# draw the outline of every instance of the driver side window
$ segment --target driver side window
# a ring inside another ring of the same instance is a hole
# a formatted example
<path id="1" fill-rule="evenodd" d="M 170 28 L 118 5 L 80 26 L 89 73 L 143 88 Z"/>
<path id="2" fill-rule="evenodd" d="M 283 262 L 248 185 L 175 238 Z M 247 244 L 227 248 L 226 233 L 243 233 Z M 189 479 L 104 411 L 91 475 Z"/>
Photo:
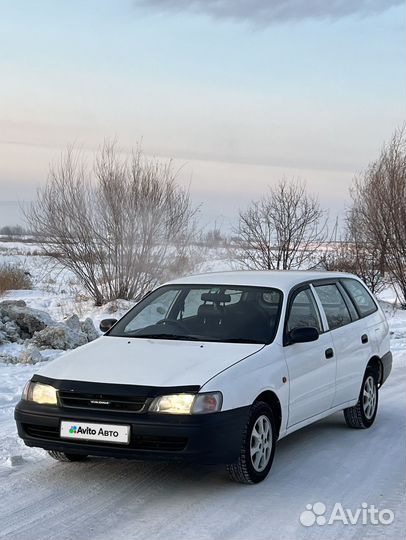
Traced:
<path id="1" fill-rule="evenodd" d="M 323 332 L 320 316 L 317 306 L 310 288 L 307 288 L 297 292 L 291 304 L 289 316 L 287 324 L 287 331 L 289 332 L 293 329 L 299 327 L 315 327 L 320 333 Z"/>
<path id="2" fill-rule="evenodd" d="M 168 314 L 179 291 L 175 289 L 172 289 L 160 295 L 157 299 L 153 301 L 144 309 L 130 321 L 124 330 L 125 333 L 132 332 L 157 323 L 161 320 L 167 318 Z"/>

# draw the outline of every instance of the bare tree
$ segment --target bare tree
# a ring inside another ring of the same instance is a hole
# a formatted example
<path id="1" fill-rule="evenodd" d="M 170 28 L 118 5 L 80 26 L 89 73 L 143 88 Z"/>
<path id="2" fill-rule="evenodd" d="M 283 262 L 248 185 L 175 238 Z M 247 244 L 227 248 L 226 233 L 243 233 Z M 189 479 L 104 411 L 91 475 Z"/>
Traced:
<path id="1" fill-rule="evenodd" d="M 326 240 L 327 230 L 325 213 L 321 208 L 316 198 L 308 194 L 305 183 L 294 179 L 290 181 L 283 179 L 258 201 L 252 203 L 248 209 L 239 213 L 239 227 L 233 231 L 236 235 L 235 243 L 237 251 L 237 258 L 241 266 L 248 269 L 286 269 L 309 268 L 317 265 L 317 253 L 321 245 Z"/>
<path id="2" fill-rule="evenodd" d="M 386 284 L 380 265 L 380 251 L 379 246 L 372 241 L 363 227 L 363 224 L 359 222 L 357 214 L 352 211 L 347 214 L 346 225 L 346 229 L 343 237 L 339 240 L 329 242 L 326 246 L 320 261 L 321 267 L 329 271 L 333 271 L 348 272 L 359 276 L 367 285 L 374 294 L 376 294 L 383 290 Z"/>
<path id="3" fill-rule="evenodd" d="M 381 274 L 387 274 L 388 278 L 396 288 L 402 304 L 406 306 L 406 142 L 405 129 L 396 131 L 389 143 L 384 146 L 378 159 L 370 164 L 363 174 L 354 181 L 352 192 L 353 203 L 352 212 L 356 219 L 359 228 L 363 230 L 369 244 L 374 249 Z"/>
<path id="4" fill-rule="evenodd" d="M 77 151 L 70 149 L 63 155 L 59 164 L 51 168 L 47 185 L 39 191 L 37 200 L 25 214 L 30 227 L 38 237 L 45 253 L 56 260 L 75 274 L 98 305 L 115 298 L 136 299 L 164 279 L 182 271 L 182 266 L 188 263 L 188 247 L 194 231 L 193 210 L 188 192 L 176 184 L 171 162 L 164 163 L 155 159 L 147 159 L 139 149 L 133 151 L 130 160 L 120 158 L 114 144 L 105 144 L 98 153 L 92 169 L 88 169 Z"/>

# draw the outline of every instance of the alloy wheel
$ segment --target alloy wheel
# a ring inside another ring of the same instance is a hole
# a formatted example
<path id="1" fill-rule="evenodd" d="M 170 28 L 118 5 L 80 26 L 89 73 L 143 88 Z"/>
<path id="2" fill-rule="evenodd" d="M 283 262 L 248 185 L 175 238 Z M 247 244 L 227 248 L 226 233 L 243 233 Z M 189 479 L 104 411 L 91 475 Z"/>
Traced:
<path id="1" fill-rule="evenodd" d="M 252 465 L 257 472 L 262 472 L 268 464 L 271 455 L 273 442 L 272 427 L 271 423 L 268 417 L 264 415 L 259 416 L 254 425 L 252 430 L 250 444 L 250 452 Z"/>
<path id="2" fill-rule="evenodd" d="M 375 381 L 371 375 L 366 378 L 364 385 L 363 392 L 363 407 L 364 413 L 367 419 L 370 420 L 374 414 L 376 405 L 377 391 Z"/>

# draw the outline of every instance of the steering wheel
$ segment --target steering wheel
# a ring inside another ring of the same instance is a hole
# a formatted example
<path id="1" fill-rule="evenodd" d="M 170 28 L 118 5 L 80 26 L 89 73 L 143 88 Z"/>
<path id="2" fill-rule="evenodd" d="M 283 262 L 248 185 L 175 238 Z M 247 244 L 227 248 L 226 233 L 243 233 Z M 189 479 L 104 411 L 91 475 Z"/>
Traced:
<path id="1" fill-rule="evenodd" d="M 184 324 L 177 320 L 165 318 L 160 320 L 155 324 L 157 325 L 161 325 L 166 326 L 164 325 L 172 326 L 176 327 L 183 331 L 189 334 L 189 330 Z"/>

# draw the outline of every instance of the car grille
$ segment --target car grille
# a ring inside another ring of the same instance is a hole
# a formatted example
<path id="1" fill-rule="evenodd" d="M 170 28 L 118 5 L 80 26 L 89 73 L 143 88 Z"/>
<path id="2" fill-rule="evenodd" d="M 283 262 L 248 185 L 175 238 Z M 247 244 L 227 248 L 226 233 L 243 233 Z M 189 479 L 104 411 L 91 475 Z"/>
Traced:
<path id="1" fill-rule="evenodd" d="M 173 451 L 182 451 L 186 446 L 188 440 L 184 437 L 155 436 L 136 434 L 138 435 L 133 435 L 129 445 L 125 447 L 140 450 Z M 59 427 L 44 426 L 28 424 L 23 424 L 23 428 L 28 435 L 33 438 L 47 440 L 58 440 L 66 442 L 66 439 L 61 439 L 59 433 Z M 93 446 L 112 446 L 116 447 L 119 446 L 115 443 L 69 439 L 69 443 Z"/>
<path id="2" fill-rule="evenodd" d="M 93 394 L 59 391 L 59 398 L 62 406 L 65 407 L 80 409 L 88 409 L 112 411 L 132 412 L 139 412 L 143 411 L 148 398 L 137 396 L 118 396 L 102 394 Z"/>

